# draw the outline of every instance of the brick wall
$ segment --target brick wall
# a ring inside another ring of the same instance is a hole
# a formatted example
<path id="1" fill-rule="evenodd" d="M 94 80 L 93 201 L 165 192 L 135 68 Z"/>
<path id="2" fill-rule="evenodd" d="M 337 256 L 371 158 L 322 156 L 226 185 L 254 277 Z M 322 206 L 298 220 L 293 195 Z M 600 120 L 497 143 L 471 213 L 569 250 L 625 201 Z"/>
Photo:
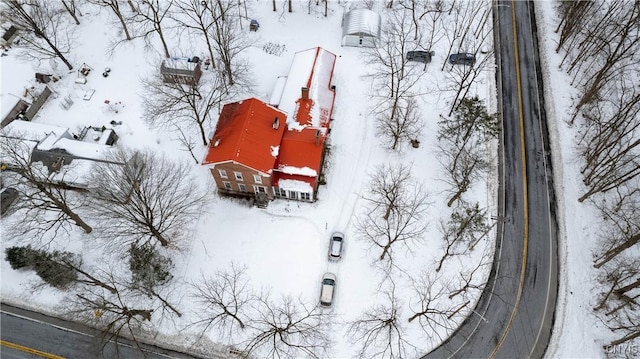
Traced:
<path id="1" fill-rule="evenodd" d="M 255 192 L 254 186 L 259 186 L 263 187 L 268 196 L 269 199 L 273 199 L 273 191 L 271 187 L 271 176 L 262 176 L 259 172 L 242 165 L 234 163 L 222 163 L 214 166 L 211 171 L 216 183 L 216 186 L 223 192 L 231 192 L 242 195 L 253 196 Z M 253 175 L 260 175 L 262 183 L 256 183 Z M 222 178 L 220 170 L 226 171 L 227 178 Z M 242 180 L 237 179 L 235 173 L 240 173 Z M 240 185 L 244 185 L 246 190 L 245 192 L 242 191 Z M 229 184 L 230 188 L 225 185 L 225 182 Z"/>

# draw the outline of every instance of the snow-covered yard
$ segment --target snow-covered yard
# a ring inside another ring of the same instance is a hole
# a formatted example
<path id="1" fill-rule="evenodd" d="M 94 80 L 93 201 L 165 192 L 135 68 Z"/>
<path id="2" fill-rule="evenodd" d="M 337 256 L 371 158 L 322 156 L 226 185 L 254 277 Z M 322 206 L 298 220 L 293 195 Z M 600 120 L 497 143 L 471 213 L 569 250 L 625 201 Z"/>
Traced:
<path id="1" fill-rule="evenodd" d="M 154 317 L 147 329 L 150 339 L 195 353 L 201 348 L 238 343 L 215 330 L 209 330 L 204 341 L 195 342 L 200 333 L 197 327 L 188 326 L 201 315 L 191 296 L 190 284 L 232 266 L 245 266 L 252 289 L 269 291 L 275 299 L 288 294 L 312 306 L 318 302 L 322 274 L 330 271 L 337 275 L 336 299 L 331 310 L 337 315 L 330 334 L 335 344 L 327 354 L 333 358 L 353 357 L 358 349 L 345 336 L 346 324 L 361 316 L 366 308 L 387 300 L 383 273 L 374 264 L 379 253 L 370 252 L 366 243 L 357 239 L 355 224 L 363 208 L 368 177 L 379 164 L 402 163 L 411 167 L 412 173 L 429 193 L 428 229 L 411 251 L 396 252 L 395 290 L 400 302 L 401 318 L 410 318 L 415 299 L 411 286 L 416 275 L 422 271 L 433 272 L 444 251 L 438 221 L 448 219 L 452 210 L 446 206 L 447 188 L 437 154 L 437 123 L 447 114 L 453 94 L 447 89 L 449 65 L 441 72 L 447 49 L 444 37 L 434 45 L 435 56 L 417 85 L 423 94 L 419 101 L 424 126 L 419 136 L 420 148 L 412 148 L 407 143 L 401 153 L 386 150 L 377 136 L 371 111 L 373 87 L 367 75 L 372 67 L 363 60 L 363 49 L 341 46 L 341 20 L 344 10 L 359 4 L 355 1 L 329 2 L 329 15 L 324 17 L 319 6 L 308 15 L 306 2 L 294 2 L 294 13 L 286 13 L 286 2 L 278 2 L 278 11 L 273 12 L 269 1 L 249 1 L 249 18 L 259 20 L 259 31 L 245 33 L 255 43 L 241 55 L 251 63 L 252 91 L 236 98 L 254 97 L 268 101 L 278 77 L 287 74 L 294 53 L 319 46 L 338 55 L 333 78 L 336 92 L 326 184 L 319 187 L 318 200 L 313 204 L 277 199 L 264 210 L 218 196 L 208 168 L 192 164 L 200 185 L 211 190 L 206 208 L 181 251 L 169 250 L 175 266 L 168 296 L 184 315 L 164 320 Z M 120 139 L 117 146 L 152 149 L 194 163 L 169 132 L 151 128 L 143 121 L 141 98 L 145 94 L 141 79 L 159 75 L 158 64 L 163 54 L 145 46 L 141 39 L 125 42 L 110 52 L 109 43 L 120 35 L 106 11 L 87 5 L 77 29 L 80 45 L 72 51 L 71 62 L 78 67 L 85 63 L 93 68 L 86 84 L 75 84 L 76 73 L 52 62 L 26 63 L 17 59 L 18 48 L 12 48 L 0 61 L 2 93 L 21 93 L 36 71 L 62 76 L 60 81 L 50 85 L 56 91 L 33 122 L 76 129 L 86 126 L 114 127 Z M 567 174 L 576 170 L 572 154 L 573 132 L 560 120 L 568 105 L 571 89 L 557 67 L 557 55 L 552 51 L 554 22 L 551 2 L 541 2 L 539 28 L 548 70 L 545 80 L 553 94 L 546 95 L 554 146 L 556 185 L 559 198 L 562 279 L 554 338 L 548 357 L 600 357 L 603 333 L 595 317 L 590 314 L 590 268 L 592 240 L 588 234 L 592 216 L 585 205 L 576 206 L 580 180 Z M 65 303 L 73 288 L 66 292 L 46 287 L 33 271 L 14 271 L 4 259 L 0 268 L 2 275 L 1 300 L 28 308 L 64 316 Z M 48 247 L 82 254 L 85 267 L 96 270 L 109 266 L 127 276 L 124 254 L 106 250 L 109 240 L 96 231 L 87 235 L 78 230 L 53 238 Z M 441 281 L 457 282 L 460 273 L 475 267 L 492 248 L 495 236 L 492 232 L 468 255 L 450 257 L 441 271 Z M 444 329 L 427 335 L 417 322 L 404 322 L 403 327 L 410 349 L 407 357 L 417 357 L 435 347 L 448 334 Z M 496 216 L 497 175 L 494 168 L 464 196 L 486 208 L 489 216 Z M 493 66 L 489 66 L 469 92 L 484 100 L 491 113 L 497 111 Z M 327 262 L 329 237 L 336 230 L 346 234 L 346 246 L 341 262 Z M 201 44 L 173 37 L 171 46 L 178 55 L 204 53 Z M 1 249 L 30 243 L 27 238 L 2 238 Z M 19 212 L 2 219 L 2 233 L 11 223 L 20 223 Z M 68 110 L 59 106 L 67 97 L 74 101 Z M 205 149 L 202 145 L 194 151 L 202 159 Z M 109 77 L 100 76 L 104 68 L 110 68 Z M 82 99 L 88 92 L 95 90 L 89 100 Z M 409 64 L 421 68 L 421 63 Z"/>

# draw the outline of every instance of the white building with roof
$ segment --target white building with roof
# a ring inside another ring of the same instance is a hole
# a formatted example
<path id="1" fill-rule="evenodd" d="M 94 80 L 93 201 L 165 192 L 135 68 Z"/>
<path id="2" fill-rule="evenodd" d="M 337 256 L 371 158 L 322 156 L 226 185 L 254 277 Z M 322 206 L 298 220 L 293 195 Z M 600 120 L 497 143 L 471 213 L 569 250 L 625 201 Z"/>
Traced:
<path id="1" fill-rule="evenodd" d="M 342 22 L 342 46 L 367 47 L 376 47 L 376 42 L 380 36 L 381 28 L 381 16 L 377 13 L 371 10 L 365 9 L 353 9 L 344 14 Z"/>

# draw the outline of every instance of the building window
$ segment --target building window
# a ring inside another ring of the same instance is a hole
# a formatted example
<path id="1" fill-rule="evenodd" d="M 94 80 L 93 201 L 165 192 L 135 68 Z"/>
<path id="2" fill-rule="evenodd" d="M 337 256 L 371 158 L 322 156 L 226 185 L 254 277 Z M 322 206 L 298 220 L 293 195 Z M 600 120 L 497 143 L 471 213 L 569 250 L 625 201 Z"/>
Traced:
<path id="1" fill-rule="evenodd" d="M 301 200 L 304 200 L 309 201 L 310 199 L 310 194 L 305 192 L 301 192 L 300 194 Z"/>
<path id="2" fill-rule="evenodd" d="M 275 196 L 279 197 L 283 197 L 286 198 L 287 196 L 286 190 L 282 189 L 278 187 L 273 187 L 273 191 Z"/>
<path id="3" fill-rule="evenodd" d="M 254 179 L 254 182 L 257 183 L 262 184 L 262 177 L 259 175 L 253 175 Z"/>
<path id="4" fill-rule="evenodd" d="M 235 178 L 238 181 L 243 181 L 243 177 L 241 172 L 234 172 Z"/>
<path id="5" fill-rule="evenodd" d="M 226 181 L 223 181 L 223 186 L 224 184 L 225 189 L 230 190 L 232 190 L 232 186 L 230 182 Z"/>
<path id="6" fill-rule="evenodd" d="M 289 197 L 290 199 L 294 199 L 297 200 L 298 198 L 298 192 L 294 191 L 289 191 Z"/>
<path id="7" fill-rule="evenodd" d="M 240 191 L 242 192 L 246 192 L 246 188 L 245 184 L 238 184 L 239 188 Z"/>
<path id="8" fill-rule="evenodd" d="M 253 186 L 254 188 L 254 192 L 257 193 L 261 193 L 266 194 L 266 187 L 262 186 Z"/>
<path id="9" fill-rule="evenodd" d="M 229 178 L 227 176 L 227 174 L 226 170 L 220 169 L 218 170 L 221 178 L 225 179 Z"/>

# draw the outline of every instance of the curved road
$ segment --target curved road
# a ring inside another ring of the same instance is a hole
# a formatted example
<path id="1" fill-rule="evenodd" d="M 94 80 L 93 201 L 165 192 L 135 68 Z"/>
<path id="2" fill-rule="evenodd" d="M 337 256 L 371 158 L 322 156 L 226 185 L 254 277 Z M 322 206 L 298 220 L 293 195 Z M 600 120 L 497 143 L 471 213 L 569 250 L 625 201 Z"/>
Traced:
<path id="1" fill-rule="evenodd" d="M 557 292 L 557 225 L 555 221 L 555 202 L 541 78 L 533 6 L 533 2 L 513 1 L 494 1 L 495 53 L 499 69 L 497 76 L 502 106 L 501 187 L 501 217 L 505 219 L 500 223 L 493 268 L 489 280 L 474 312 L 450 338 L 423 358 L 542 358 L 551 335 Z"/>

